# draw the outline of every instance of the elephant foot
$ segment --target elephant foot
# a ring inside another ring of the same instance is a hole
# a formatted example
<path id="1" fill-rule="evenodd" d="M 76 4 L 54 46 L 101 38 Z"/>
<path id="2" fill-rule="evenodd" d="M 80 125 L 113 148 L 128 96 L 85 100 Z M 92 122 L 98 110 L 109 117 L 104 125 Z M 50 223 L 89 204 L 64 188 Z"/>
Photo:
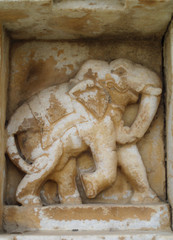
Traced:
<path id="1" fill-rule="evenodd" d="M 147 190 L 149 191 L 143 192 L 134 191 L 134 193 L 131 199 L 131 203 L 156 203 L 160 202 L 160 200 L 152 190 Z"/>
<path id="2" fill-rule="evenodd" d="M 73 204 L 72 205 L 82 204 L 82 201 L 80 197 L 76 197 L 76 198 L 69 196 L 71 197 L 66 198 L 65 200 L 61 200 L 61 204 L 68 204 L 66 205 L 71 204 L 69 205 Z"/>
<path id="3" fill-rule="evenodd" d="M 82 182 L 85 192 L 86 196 L 89 198 L 95 198 L 98 192 L 97 187 L 97 186 L 94 182 L 91 176 L 93 175 L 89 174 L 85 173 L 87 174 L 84 174 L 81 176 Z"/>
<path id="4" fill-rule="evenodd" d="M 32 206 L 42 206 L 42 203 L 40 197 L 33 195 L 27 195 L 27 196 L 20 198 L 17 197 L 17 201 L 24 206 L 29 206 L 27 205 Z"/>
<path id="5" fill-rule="evenodd" d="M 81 198 L 77 189 L 75 189 L 73 193 L 74 194 L 68 194 L 67 196 L 67 192 L 61 192 L 61 194 L 59 194 L 60 203 L 63 204 L 71 204 L 73 205 L 78 204 L 82 204 L 82 202 Z"/>

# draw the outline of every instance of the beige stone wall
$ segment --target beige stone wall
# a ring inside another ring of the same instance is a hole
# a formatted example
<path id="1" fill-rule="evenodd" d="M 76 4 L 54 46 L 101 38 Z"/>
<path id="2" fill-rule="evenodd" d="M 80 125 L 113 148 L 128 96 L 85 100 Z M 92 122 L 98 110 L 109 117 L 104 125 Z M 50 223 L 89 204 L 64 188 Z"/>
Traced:
<path id="1" fill-rule="evenodd" d="M 171 18 L 173 4 L 172 0 L 106 0 L 96 0 L 92 1 L 74 0 L 37 0 L 4 0 L 0 2 L 0 18 L 5 22 L 5 26 L 9 29 L 13 38 L 20 39 L 44 39 L 48 40 L 53 39 L 55 40 L 62 39 L 96 38 L 103 39 L 115 37 L 120 39 L 127 38 L 146 38 L 150 39 L 153 38 L 161 39 Z"/>
<path id="2" fill-rule="evenodd" d="M 8 54 L 8 50 L 9 46 L 8 42 L 8 38 L 6 35 L 2 26 L 2 24 L 0 24 L 0 229 L 2 229 L 2 214 L 3 210 L 4 194 L 5 171 L 5 143 L 6 139 L 5 134 L 5 129 L 6 111 L 7 95 L 8 75 L 8 59 L 9 61 Z"/>
<path id="3" fill-rule="evenodd" d="M 33 41 L 25 42 L 15 41 L 11 46 L 11 60 L 10 67 L 11 69 L 8 96 L 8 103 L 7 120 L 18 106 L 35 93 L 43 89 L 52 85 L 68 81 L 69 79 L 74 77 L 80 67 L 86 60 L 91 59 L 104 60 L 109 62 L 118 58 L 126 58 L 130 60 L 143 65 L 156 72 L 162 78 L 162 61 L 161 57 L 162 53 L 161 41 L 155 41 L 113 40 L 102 41 L 94 40 L 79 40 L 77 41 L 59 41 L 53 42 Z"/>

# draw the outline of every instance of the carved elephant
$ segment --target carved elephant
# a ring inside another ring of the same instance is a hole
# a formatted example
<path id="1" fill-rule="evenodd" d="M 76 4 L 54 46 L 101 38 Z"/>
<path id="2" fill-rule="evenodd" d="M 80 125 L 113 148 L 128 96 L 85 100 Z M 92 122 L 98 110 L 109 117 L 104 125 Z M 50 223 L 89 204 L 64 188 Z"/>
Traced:
<path id="1" fill-rule="evenodd" d="M 112 185 L 116 178 L 117 163 L 120 165 L 129 179 L 134 189 L 133 201 L 137 201 L 142 197 L 143 199 L 147 198 L 154 199 L 155 195 L 150 188 L 147 180 L 145 168 L 135 143 L 144 135 L 150 125 L 157 110 L 162 89 L 161 81 L 157 75 L 149 69 L 125 59 L 118 59 L 113 61 L 109 65 L 106 61 L 93 60 L 89 60 L 83 64 L 75 78 L 66 83 L 50 87 L 36 94 L 20 106 L 12 116 L 7 127 L 7 152 L 12 162 L 26 174 L 19 185 L 16 194 L 17 201 L 23 205 L 36 205 L 41 204 L 40 197 L 40 189 L 47 179 L 51 179 L 52 175 L 57 175 L 66 168 L 64 168 L 72 157 L 72 160 L 85 150 L 90 149 L 92 153 L 96 168 L 95 172 L 85 173 L 81 174 L 81 180 L 85 191 L 88 198 L 93 198 L 103 190 Z M 140 104 L 137 116 L 131 127 L 124 126 L 122 119 L 123 113 L 127 105 L 138 101 L 140 96 Z M 20 134 L 26 135 L 29 131 L 32 141 L 34 141 L 34 147 L 29 148 L 25 157 L 21 150 Z M 122 146 L 117 154 L 117 143 Z"/>

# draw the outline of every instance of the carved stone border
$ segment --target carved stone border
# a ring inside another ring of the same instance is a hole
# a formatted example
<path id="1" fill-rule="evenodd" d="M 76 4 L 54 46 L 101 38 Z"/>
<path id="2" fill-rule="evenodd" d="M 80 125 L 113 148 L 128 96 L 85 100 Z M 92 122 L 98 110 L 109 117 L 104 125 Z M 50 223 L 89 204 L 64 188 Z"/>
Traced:
<path id="1" fill-rule="evenodd" d="M 7 88 L 8 82 L 8 58 L 9 40 L 3 28 L 3 26 L 6 21 L 8 22 L 7 26 L 10 26 L 10 18 L 14 24 L 15 20 L 17 22 L 20 17 L 16 16 L 15 9 L 12 8 L 12 15 L 8 14 L 4 11 L 4 16 L 1 15 L 0 20 L 1 21 L 0 26 L 0 227 L 2 230 L 2 223 L 3 201 L 4 182 L 5 176 L 5 159 L 4 155 L 5 143 L 5 131 L 4 131 L 6 111 Z M 170 25 L 169 30 L 166 35 L 165 41 L 164 54 L 164 60 L 166 83 L 166 90 L 167 94 L 166 99 L 166 134 L 167 144 L 166 148 L 167 156 L 167 174 L 168 198 L 169 202 L 173 207 L 173 123 L 173 87 L 172 83 L 173 77 L 173 25 Z M 28 5 L 28 3 L 39 4 L 41 3 L 47 5 L 51 3 L 51 0 L 35 0 L 27 1 L 23 0 L 19 0 L 15 2 L 20 6 L 24 6 L 26 1 Z M 146 239 L 153 239 L 153 235 L 157 239 L 172 239 L 172 236 L 157 236 L 152 234 Z M 5 236 L 0 237 L 0 239 L 32 239 L 26 236 L 25 238 L 13 236 L 8 237 L 7 234 L 5 238 Z M 0 0 L 0 6 L 6 5 L 10 4 L 10 0 Z M 123 1 L 130 3 L 133 5 L 138 1 L 134 0 L 135 1 L 129 0 L 131 1 Z M 170 9 L 169 4 L 172 1 L 166 0 L 164 4 L 168 3 L 168 7 L 166 7 Z M 163 1 L 154 1 L 151 2 L 161 2 Z M 146 3 L 150 1 L 142 1 Z M 55 3 L 59 1 L 54 0 Z M 62 239 L 60 238 L 53 238 L 56 239 Z M 153 7 L 150 5 L 151 9 Z M 23 11 L 21 9 L 20 13 Z M 159 18 L 161 16 L 158 14 Z M 12 19 L 13 15 L 14 19 Z M 87 239 L 91 239 L 90 237 Z M 144 5 L 141 6 L 144 7 Z"/>
<path id="2" fill-rule="evenodd" d="M 165 118 L 166 122 L 166 148 L 167 176 L 167 190 L 168 200 L 172 208 L 173 206 L 173 21 L 170 25 L 165 37 L 164 48 L 164 71 L 165 75 L 166 95 L 166 114 Z"/>
<path id="3" fill-rule="evenodd" d="M 0 24 L 0 229 L 2 229 L 2 224 L 3 204 L 4 189 L 5 175 L 5 143 L 6 139 L 5 134 L 5 129 L 6 109 L 7 96 L 8 76 L 8 72 L 9 66 L 8 68 L 9 56 L 9 40 L 3 28 L 2 24 Z"/>

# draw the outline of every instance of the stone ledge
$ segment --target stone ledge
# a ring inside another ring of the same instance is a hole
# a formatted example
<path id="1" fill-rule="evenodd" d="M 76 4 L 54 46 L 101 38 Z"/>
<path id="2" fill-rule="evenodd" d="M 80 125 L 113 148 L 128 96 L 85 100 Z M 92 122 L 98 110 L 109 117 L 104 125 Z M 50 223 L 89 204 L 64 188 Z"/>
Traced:
<path id="1" fill-rule="evenodd" d="M 104 206 L 99 204 L 70 206 L 58 205 L 60 206 L 32 207 L 6 206 L 4 208 L 4 228 L 7 232 L 12 233 L 41 230 L 71 230 L 75 231 L 82 230 L 114 231 L 119 230 L 125 231 L 126 230 L 170 230 L 170 221 L 169 204 L 160 203 L 162 204 L 144 205 L 121 205 L 105 204 Z"/>
<path id="2" fill-rule="evenodd" d="M 173 235 L 171 231 L 165 232 L 140 232 L 136 233 L 132 231 L 129 232 L 123 231 L 123 233 L 118 232 L 114 233 L 110 232 L 94 231 L 93 232 L 89 231 L 76 232 L 72 232 L 64 231 L 66 232 L 56 231 L 41 231 L 36 233 L 16 234 L 6 234 L 0 235 L 0 240 L 41 240 L 92 240 L 142 240 L 171 240 L 173 239 Z"/>

